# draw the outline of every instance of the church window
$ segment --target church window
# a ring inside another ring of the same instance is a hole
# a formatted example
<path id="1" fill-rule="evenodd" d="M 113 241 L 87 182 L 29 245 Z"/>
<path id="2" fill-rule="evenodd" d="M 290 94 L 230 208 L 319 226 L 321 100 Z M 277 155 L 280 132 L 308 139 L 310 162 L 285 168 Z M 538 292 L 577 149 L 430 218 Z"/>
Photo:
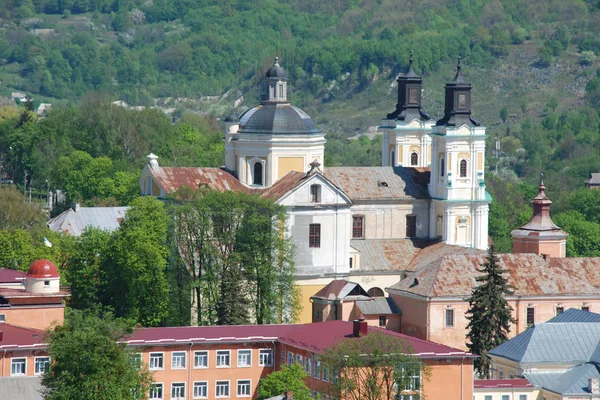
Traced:
<path id="1" fill-rule="evenodd" d="M 467 160 L 464 159 L 460 161 L 460 166 L 459 173 L 460 177 L 467 177 Z"/>
<path id="2" fill-rule="evenodd" d="M 369 289 L 367 293 L 370 297 L 384 297 L 384 293 L 382 289 L 378 287 L 374 287 L 370 289 Z"/>
<path id="3" fill-rule="evenodd" d="M 418 160 L 419 156 L 417 152 L 413 152 L 411 155 L 410 159 L 411 163 L 411 166 L 417 166 L 418 164 Z"/>
<path id="4" fill-rule="evenodd" d="M 279 84 L 281 85 L 278 85 L 279 91 L 279 98 L 282 99 L 284 98 L 284 90 L 283 85 Z"/>
<path id="5" fill-rule="evenodd" d="M 445 310 L 445 326 L 448 327 L 454 327 L 454 309 L 450 308 L 449 308 Z"/>
<path id="6" fill-rule="evenodd" d="M 319 248 L 320 247 L 321 237 L 321 224 L 310 224 L 309 227 L 309 247 L 315 248 Z"/>
<path id="7" fill-rule="evenodd" d="M 352 237 L 353 238 L 364 238 L 364 216 L 353 216 Z"/>
<path id="8" fill-rule="evenodd" d="M 444 158 L 441 158 L 440 163 L 440 176 L 443 177 L 444 177 L 445 173 L 445 162 Z"/>
<path id="9" fill-rule="evenodd" d="M 406 218 L 406 237 L 415 237 L 416 235 L 416 230 L 417 226 L 416 221 L 416 216 L 414 215 L 407 215 Z"/>
<path id="10" fill-rule="evenodd" d="M 263 164 L 260 162 L 255 162 L 253 168 L 253 185 L 257 185 L 262 186 L 263 184 Z"/>
<path id="11" fill-rule="evenodd" d="M 321 185 L 310 185 L 311 202 L 315 203 L 319 203 L 321 200 Z"/>
<path id="12" fill-rule="evenodd" d="M 535 323 L 535 309 L 532 307 L 527 307 L 526 312 L 526 325 L 529 326 L 534 325 Z"/>

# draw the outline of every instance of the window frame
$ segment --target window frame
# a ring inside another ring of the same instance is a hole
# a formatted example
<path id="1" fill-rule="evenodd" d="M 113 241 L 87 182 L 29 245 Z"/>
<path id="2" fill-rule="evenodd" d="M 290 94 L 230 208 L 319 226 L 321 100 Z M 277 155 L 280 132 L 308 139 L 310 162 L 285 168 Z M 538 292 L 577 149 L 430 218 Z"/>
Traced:
<path id="1" fill-rule="evenodd" d="M 149 355 L 149 370 L 164 370 L 164 352 L 150 352 Z M 152 367 L 152 363 L 153 355 L 160 355 L 160 362 L 161 366 L 159 367 Z"/>
<path id="2" fill-rule="evenodd" d="M 526 307 L 525 312 L 526 326 L 531 326 L 535 325 L 535 308 L 533 307 Z M 531 317 L 530 314 L 530 310 L 531 312 Z"/>
<path id="3" fill-rule="evenodd" d="M 409 214 L 405 216 L 406 230 L 406 237 L 409 238 L 417 237 L 417 216 L 413 214 Z"/>
<path id="4" fill-rule="evenodd" d="M 34 376 L 38 376 L 43 375 L 50 364 L 50 357 L 48 356 L 37 356 L 39 357 L 34 357 Z M 38 368 L 39 365 L 44 365 L 43 371 L 39 371 Z M 39 359 L 44 359 L 48 360 L 42 363 L 44 364 L 39 364 Z M 136 354 L 140 354 L 142 353 L 138 353 Z"/>
<path id="5" fill-rule="evenodd" d="M 208 381 L 204 380 L 206 381 L 194 381 L 193 384 L 193 393 L 192 395 L 194 399 L 204 399 L 208 398 L 209 394 Z M 201 384 L 204 384 L 206 395 L 204 396 L 196 395 L 197 391 L 196 389 L 200 387 Z"/>
<path id="6" fill-rule="evenodd" d="M 364 234 L 364 229 L 365 225 L 364 223 L 365 219 L 365 215 L 353 215 L 352 218 L 352 239 L 364 239 L 365 235 Z M 360 223 L 357 222 L 360 221 Z"/>
<path id="7" fill-rule="evenodd" d="M 240 368 L 247 368 L 252 367 L 252 349 L 238 349 L 237 352 L 237 367 Z M 249 363 L 245 364 L 241 364 L 240 361 L 240 356 L 245 357 L 247 357 Z"/>
<path id="8" fill-rule="evenodd" d="M 307 373 L 307 377 L 311 377 L 312 375 L 312 358 L 310 357 L 305 357 L 305 372 Z"/>
<path id="9" fill-rule="evenodd" d="M 312 248 L 320 248 L 321 246 L 321 224 L 319 223 L 311 223 L 313 224 L 309 224 L 309 247 Z"/>
<path id="10" fill-rule="evenodd" d="M 444 310 L 444 327 L 447 328 L 454 328 L 456 323 L 455 319 L 455 315 L 454 308 L 449 307 Z"/>
<path id="11" fill-rule="evenodd" d="M 231 350 L 216 350 L 216 365 L 215 363 L 216 368 L 231 368 Z M 221 357 L 225 357 L 225 355 L 227 360 L 227 364 L 219 364 L 219 361 Z M 221 353 L 223 354 L 218 354 Z"/>
<path id="12" fill-rule="evenodd" d="M 418 152 L 416 151 L 412 151 L 409 158 L 411 167 L 414 167 L 419 165 L 419 158 L 420 156 Z M 415 160 L 413 160 L 413 157 L 415 157 Z"/>
<path id="13" fill-rule="evenodd" d="M 171 395 L 171 399 L 185 399 L 187 398 L 186 393 L 186 382 L 184 381 L 182 382 L 172 382 L 171 385 L 171 392 L 170 390 Z M 182 389 L 183 395 L 184 396 L 175 396 L 173 391 L 177 389 L 176 388 Z"/>
<path id="14" fill-rule="evenodd" d="M 462 158 L 459 163 L 459 177 L 462 178 L 467 178 L 468 176 L 468 163 L 467 159 L 463 158 Z"/>
<path id="15" fill-rule="evenodd" d="M 528 395 L 526 394 L 519 394 L 519 400 L 528 400 Z"/>
<path id="16" fill-rule="evenodd" d="M 555 316 L 557 316 L 565 311 L 565 310 L 564 306 L 555 306 Z"/>
<path id="17" fill-rule="evenodd" d="M 399 393 L 413 392 L 421 393 L 423 379 L 422 372 L 422 363 L 417 361 L 415 362 L 411 362 L 400 365 L 401 379 L 398 381 L 404 384 L 404 387 L 399 387 L 398 390 Z M 414 372 L 418 370 L 418 376 Z M 416 365 L 418 368 L 414 368 Z"/>
<path id="18" fill-rule="evenodd" d="M 27 357 L 11 357 L 11 369 L 10 376 L 27 376 Z M 19 373 L 14 372 L 16 363 L 17 363 L 21 364 L 21 361 L 16 361 L 18 360 L 23 360 L 22 362 L 22 368 L 19 368 L 24 372 L 17 372 Z"/>
<path id="19" fill-rule="evenodd" d="M 319 184 L 312 184 L 310 187 L 310 195 L 311 203 L 321 203 L 321 185 Z"/>
<path id="20" fill-rule="evenodd" d="M 378 319 L 379 319 L 378 327 L 386 327 L 387 325 L 387 316 L 383 315 L 380 315 Z"/>
<path id="21" fill-rule="evenodd" d="M 445 159 L 446 158 L 442 157 L 440 159 L 440 177 L 442 177 L 442 179 L 445 175 Z"/>
<path id="22" fill-rule="evenodd" d="M 582 306 L 581 309 L 583 311 L 589 312 L 590 310 L 590 306 L 588 305 L 584 306 Z"/>
<path id="23" fill-rule="evenodd" d="M 209 351 L 205 350 L 197 350 L 195 351 L 194 352 L 194 369 L 205 369 L 209 367 Z M 205 356 L 205 365 L 200 365 L 196 362 L 199 358 L 199 356 Z M 200 354 L 200 353 L 204 353 L 205 354 Z"/>
<path id="24" fill-rule="evenodd" d="M 288 365 L 292 365 L 295 361 L 295 356 L 293 352 L 289 351 L 287 353 L 287 363 Z"/>
<path id="25" fill-rule="evenodd" d="M 314 364 L 313 373 L 314 378 L 321 380 L 321 364 L 320 360 L 315 360 Z"/>
<path id="26" fill-rule="evenodd" d="M 153 400 L 160 400 L 164 399 L 164 383 L 162 382 L 154 382 L 152 383 L 151 383 L 149 388 L 148 399 Z M 158 388 L 160 388 L 160 393 L 158 397 L 153 397 L 153 391 Z"/>
<path id="27" fill-rule="evenodd" d="M 187 365 L 187 352 L 185 351 L 172 351 L 171 354 L 171 369 L 174 370 L 181 370 L 186 369 Z M 181 361 L 182 356 L 183 358 L 183 366 L 180 365 L 176 367 L 175 362 L 177 356 L 177 360 Z"/>
<path id="28" fill-rule="evenodd" d="M 269 348 L 262 348 L 264 349 L 259 349 L 259 358 L 258 365 L 262 367 L 269 366 L 273 366 L 273 349 Z M 266 355 L 268 363 L 264 363 L 264 356 Z"/>
<path id="29" fill-rule="evenodd" d="M 296 354 L 295 362 L 302 366 L 304 365 L 304 357 L 300 354 Z"/>
<path id="30" fill-rule="evenodd" d="M 238 398 L 242 397 L 240 398 L 252 397 L 252 380 L 250 379 L 238 379 L 236 382 L 236 394 Z M 248 388 L 248 394 L 240 394 L 240 385 L 243 385 L 242 384 Z"/>
<path id="31" fill-rule="evenodd" d="M 231 395 L 230 380 L 216 380 L 215 383 L 215 398 L 229 398 Z M 225 395 L 219 395 L 219 386 L 223 386 L 227 388 L 227 394 Z"/>
<path id="32" fill-rule="evenodd" d="M 251 185 L 260 187 L 265 186 L 264 178 L 265 168 L 263 160 L 259 159 L 254 159 L 252 162 L 252 181 Z M 260 174 L 257 176 L 257 166 L 261 167 L 260 168 Z M 260 183 L 256 183 L 257 181 L 257 177 L 259 178 Z"/>
<path id="33" fill-rule="evenodd" d="M 0 313 L 0 323 L 5 323 L 6 321 L 6 314 L 2 313 Z"/>

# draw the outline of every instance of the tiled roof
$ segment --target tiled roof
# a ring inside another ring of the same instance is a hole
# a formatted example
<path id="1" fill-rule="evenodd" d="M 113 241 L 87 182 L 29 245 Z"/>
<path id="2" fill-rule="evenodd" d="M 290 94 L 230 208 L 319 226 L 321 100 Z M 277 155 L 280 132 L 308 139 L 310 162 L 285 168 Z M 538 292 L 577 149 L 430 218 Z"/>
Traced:
<path id="1" fill-rule="evenodd" d="M 2 339 L 0 342 L 0 350 L 8 350 L 18 348 L 45 348 L 46 346 L 44 339 L 46 332 L 42 330 L 22 327 L 4 323 L 0 324 L 0 330 L 2 333 Z"/>
<path id="2" fill-rule="evenodd" d="M 363 315 L 380 315 L 401 314 L 400 309 L 396 305 L 391 298 L 387 297 L 377 297 L 370 300 L 358 301 L 355 303 L 358 308 Z"/>
<path id="3" fill-rule="evenodd" d="M 164 345 L 182 343 L 202 343 L 235 342 L 243 343 L 252 342 L 269 342 L 276 340 L 282 343 L 298 347 L 318 353 L 342 339 L 353 337 L 353 323 L 344 321 L 328 321 L 324 322 L 295 325 L 255 325 L 233 326 L 193 327 L 143 328 L 137 330 L 131 335 L 124 338 L 122 342 L 131 345 L 147 346 L 154 344 Z M 458 357 L 472 357 L 472 355 L 461 350 L 394 332 L 374 327 L 368 327 L 369 332 L 378 331 L 403 339 L 413 348 L 414 354 L 424 358 L 440 356 L 447 358 Z"/>
<path id="4" fill-rule="evenodd" d="M 587 258 L 588 262 L 583 262 L 579 259 L 563 258 L 551 258 L 546 260 L 542 257 L 534 254 L 499 254 L 499 263 L 502 268 L 507 270 L 508 281 L 515 289 L 515 296 L 572 295 L 600 295 L 600 284 L 597 288 L 594 284 L 600 283 L 600 271 L 593 270 L 593 266 L 600 264 L 600 258 Z M 475 278 L 481 274 L 478 270 L 485 260 L 485 252 L 477 250 L 464 248 L 463 254 L 445 255 L 440 257 L 434 245 L 431 250 L 426 249 L 419 254 L 411 264 L 416 267 L 419 256 L 432 252 L 436 256 L 428 258 L 433 261 L 426 263 L 421 262 L 420 268 L 396 284 L 390 287 L 390 289 L 408 292 L 427 297 L 469 297 L 473 287 L 477 284 Z"/>
<path id="5" fill-rule="evenodd" d="M 351 275 L 359 275 L 366 272 L 370 273 L 374 271 L 400 271 L 409 269 L 409 264 L 413 259 L 422 249 L 436 242 L 429 240 L 393 239 L 356 239 L 349 242 L 352 247 L 360 252 L 360 268 L 351 271 Z"/>
<path id="6" fill-rule="evenodd" d="M 557 315 L 545 323 L 567 323 L 571 322 L 594 323 L 600 323 L 600 314 L 573 308 L 570 308 L 565 311 Z"/>
<path id="7" fill-rule="evenodd" d="M 492 350 L 488 354 L 523 363 L 541 364 L 546 363 L 560 363 L 574 365 L 591 361 L 600 361 L 600 359 L 596 360 L 600 341 L 600 323 L 542 323 L 534 326 Z"/>
<path id="8" fill-rule="evenodd" d="M 535 388 L 527 379 L 520 379 L 506 379 L 492 380 L 494 379 L 478 380 L 479 379 L 474 380 L 474 389 L 495 388 Z"/>
<path id="9" fill-rule="evenodd" d="M 11 269 L 4 268 L 0 268 L 0 284 L 21 284 L 25 278 L 25 272 Z"/>
<path id="10" fill-rule="evenodd" d="M 42 400 L 42 390 L 41 377 L 28 377 L 2 377 L 0 380 L 0 391 L 3 399 L 35 400 Z"/>
<path id="11" fill-rule="evenodd" d="M 563 373 L 525 373 L 526 378 L 535 385 L 559 394 L 573 396 L 573 395 L 586 396 L 591 396 L 588 386 L 588 380 L 592 378 L 596 379 L 600 379 L 600 373 L 595 365 L 587 363 L 587 364 L 574 366 Z"/>
<path id="12" fill-rule="evenodd" d="M 350 199 L 354 201 L 385 200 L 398 200 L 429 199 L 427 185 L 429 172 L 417 170 L 413 168 L 393 167 L 329 167 L 324 170 L 324 176 L 347 194 Z"/>
<path id="13" fill-rule="evenodd" d="M 244 192 L 249 192 L 249 188 L 243 185 L 236 177 L 226 170 L 219 168 L 174 167 L 158 167 L 149 169 L 152 175 L 166 193 L 172 193 L 176 191 L 181 187 L 186 187 L 196 189 L 206 185 L 212 189 L 219 191 L 223 191 L 232 190 Z"/>
<path id="14" fill-rule="evenodd" d="M 86 228 L 91 227 L 111 232 L 119 228 L 120 224 L 124 217 L 129 207 L 79 207 L 77 211 L 70 208 L 56 217 L 48 221 L 47 225 L 52 230 L 56 232 L 65 233 L 75 236 L 80 236 Z"/>

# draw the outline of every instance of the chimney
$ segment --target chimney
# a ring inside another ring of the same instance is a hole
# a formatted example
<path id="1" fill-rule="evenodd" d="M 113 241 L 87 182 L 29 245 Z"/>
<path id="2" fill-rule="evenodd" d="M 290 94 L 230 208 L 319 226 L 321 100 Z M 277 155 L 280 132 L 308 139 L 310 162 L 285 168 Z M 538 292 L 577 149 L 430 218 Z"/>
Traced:
<path id="1" fill-rule="evenodd" d="M 593 394 L 597 394 L 600 393 L 600 384 L 598 379 L 596 378 L 589 378 L 588 381 L 588 391 Z"/>
<path id="2" fill-rule="evenodd" d="M 79 212 L 80 210 L 80 203 L 73 203 L 72 208 L 74 212 Z"/>
<path id="3" fill-rule="evenodd" d="M 550 255 L 546 254 L 542 253 L 541 255 L 545 261 L 548 260 L 549 256 Z"/>
<path id="4" fill-rule="evenodd" d="M 359 337 L 364 336 L 368 334 L 368 325 L 365 319 L 364 318 L 360 318 L 358 319 L 353 321 L 353 336 L 355 337 Z"/>

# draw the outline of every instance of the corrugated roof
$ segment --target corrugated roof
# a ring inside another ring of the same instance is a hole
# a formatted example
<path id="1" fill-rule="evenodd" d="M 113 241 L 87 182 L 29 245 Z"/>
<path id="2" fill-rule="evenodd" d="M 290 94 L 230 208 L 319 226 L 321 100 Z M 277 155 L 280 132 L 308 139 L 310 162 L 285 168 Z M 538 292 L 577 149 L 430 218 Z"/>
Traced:
<path id="1" fill-rule="evenodd" d="M 120 224 L 124 217 L 129 207 L 79 207 L 76 212 L 72 207 L 56 217 L 48 221 L 47 225 L 52 231 L 69 234 L 75 236 L 80 236 L 87 228 L 91 227 L 111 232 L 119 228 Z"/>
<path id="2" fill-rule="evenodd" d="M 573 308 L 570 308 L 565 311 L 557 315 L 545 323 L 566 323 L 571 322 L 594 323 L 600 323 L 600 314 Z"/>
<path id="3" fill-rule="evenodd" d="M 329 167 L 324 170 L 324 176 L 348 195 L 351 200 L 356 201 L 383 200 L 399 200 L 430 199 L 426 185 L 429 180 L 429 171 L 410 168 L 387 166 L 389 167 Z"/>
<path id="4" fill-rule="evenodd" d="M 22 271 L 19 271 L 11 269 L 4 268 L 0 268 L 0 284 L 22 284 L 25 277 L 26 272 Z"/>
<path id="5" fill-rule="evenodd" d="M 542 257 L 534 254 L 498 254 L 500 266 L 507 271 L 508 283 L 515 288 L 515 295 L 520 296 L 561 295 L 600 295 L 600 284 L 597 288 L 594 284 L 599 281 L 600 271 L 592 271 L 592 265 L 598 265 L 600 259 L 596 258 L 590 259 L 590 263 L 582 262 L 578 259 L 562 258 L 551 258 L 546 260 Z M 421 263 L 420 268 L 389 288 L 429 297 L 468 297 L 477 283 L 475 278 L 481 275 L 478 270 L 485 260 L 486 255 L 484 251 L 464 248 L 463 254 L 445 255 L 439 257 L 443 252 L 437 252 L 436 245 L 430 250 L 426 248 L 420 254 L 431 252 L 433 261 L 429 263 Z M 410 264 L 415 264 L 418 260 Z"/>
<path id="6" fill-rule="evenodd" d="M 370 299 L 367 293 L 359 284 L 341 279 L 337 279 L 332 281 L 310 298 L 313 298 L 327 300 L 342 300 L 348 297 L 352 297 L 355 300 L 366 299 Z"/>
<path id="7" fill-rule="evenodd" d="M 0 392 L 3 399 L 35 400 L 42 400 L 43 398 L 41 394 L 42 389 L 41 378 L 39 377 L 2 377 L 0 380 Z"/>
<path id="8" fill-rule="evenodd" d="M 360 252 L 360 268 L 356 270 L 351 270 L 351 275 L 356 274 L 360 274 L 364 271 L 396 271 L 409 270 L 409 264 L 420 251 L 435 242 L 430 240 L 392 239 L 358 239 L 350 241 L 350 245 Z"/>
<path id="9" fill-rule="evenodd" d="M 575 366 L 562 373 L 524 373 L 525 377 L 536 386 L 543 388 L 562 395 L 590 395 L 588 388 L 588 379 L 593 378 L 600 379 L 600 373 L 595 365 L 587 363 L 582 365 Z"/>
<path id="10" fill-rule="evenodd" d="M 370 300 L 358 301 L 355 303 L 358 308 L 363 315 L 380 315 L 401 314 L 401 311 L 396 305 L 391 298 L 387 297 L 377 297 Z"/>
<path id="11" fill-rule="evenodd" d="M 166 193 L 172 193 L 176 191 L 181 187 L 187 187 L 193 189 L 197 189 L 203 186 L 207 186 L 215 190 L 221 191 L 233 190 L 243 192 L 250 192 L 249 188 L 243 185 L 236 177 L 226 170 L 219 168 L 172 167 L 158 167 L 149 169 L 152 175 Z"/>
<path id="12" fill-rule="evenodd" d="M 492 350 L 488 354 L 524 363 L 531 363 L 535 364 L 548 363 L 578 364 L 590 361 L 595 357 L 600 340 L 600 324 L 592 323 L 542 323 L 534 326 Z"/>
<path id="13" fill-rule="evenodd" d="M 42 330 L 17 326 L 6 323 L 2 323 L 0 326 L 0 330 L 3 334 L 2 340 L 0 343 L 0 349 L 28 348 L 32 347 L 43 348 L 47 347 L 44 341 L 46 332 Z M 0 381 L 1 381 L 5 378 L 1 378 Z"/>

